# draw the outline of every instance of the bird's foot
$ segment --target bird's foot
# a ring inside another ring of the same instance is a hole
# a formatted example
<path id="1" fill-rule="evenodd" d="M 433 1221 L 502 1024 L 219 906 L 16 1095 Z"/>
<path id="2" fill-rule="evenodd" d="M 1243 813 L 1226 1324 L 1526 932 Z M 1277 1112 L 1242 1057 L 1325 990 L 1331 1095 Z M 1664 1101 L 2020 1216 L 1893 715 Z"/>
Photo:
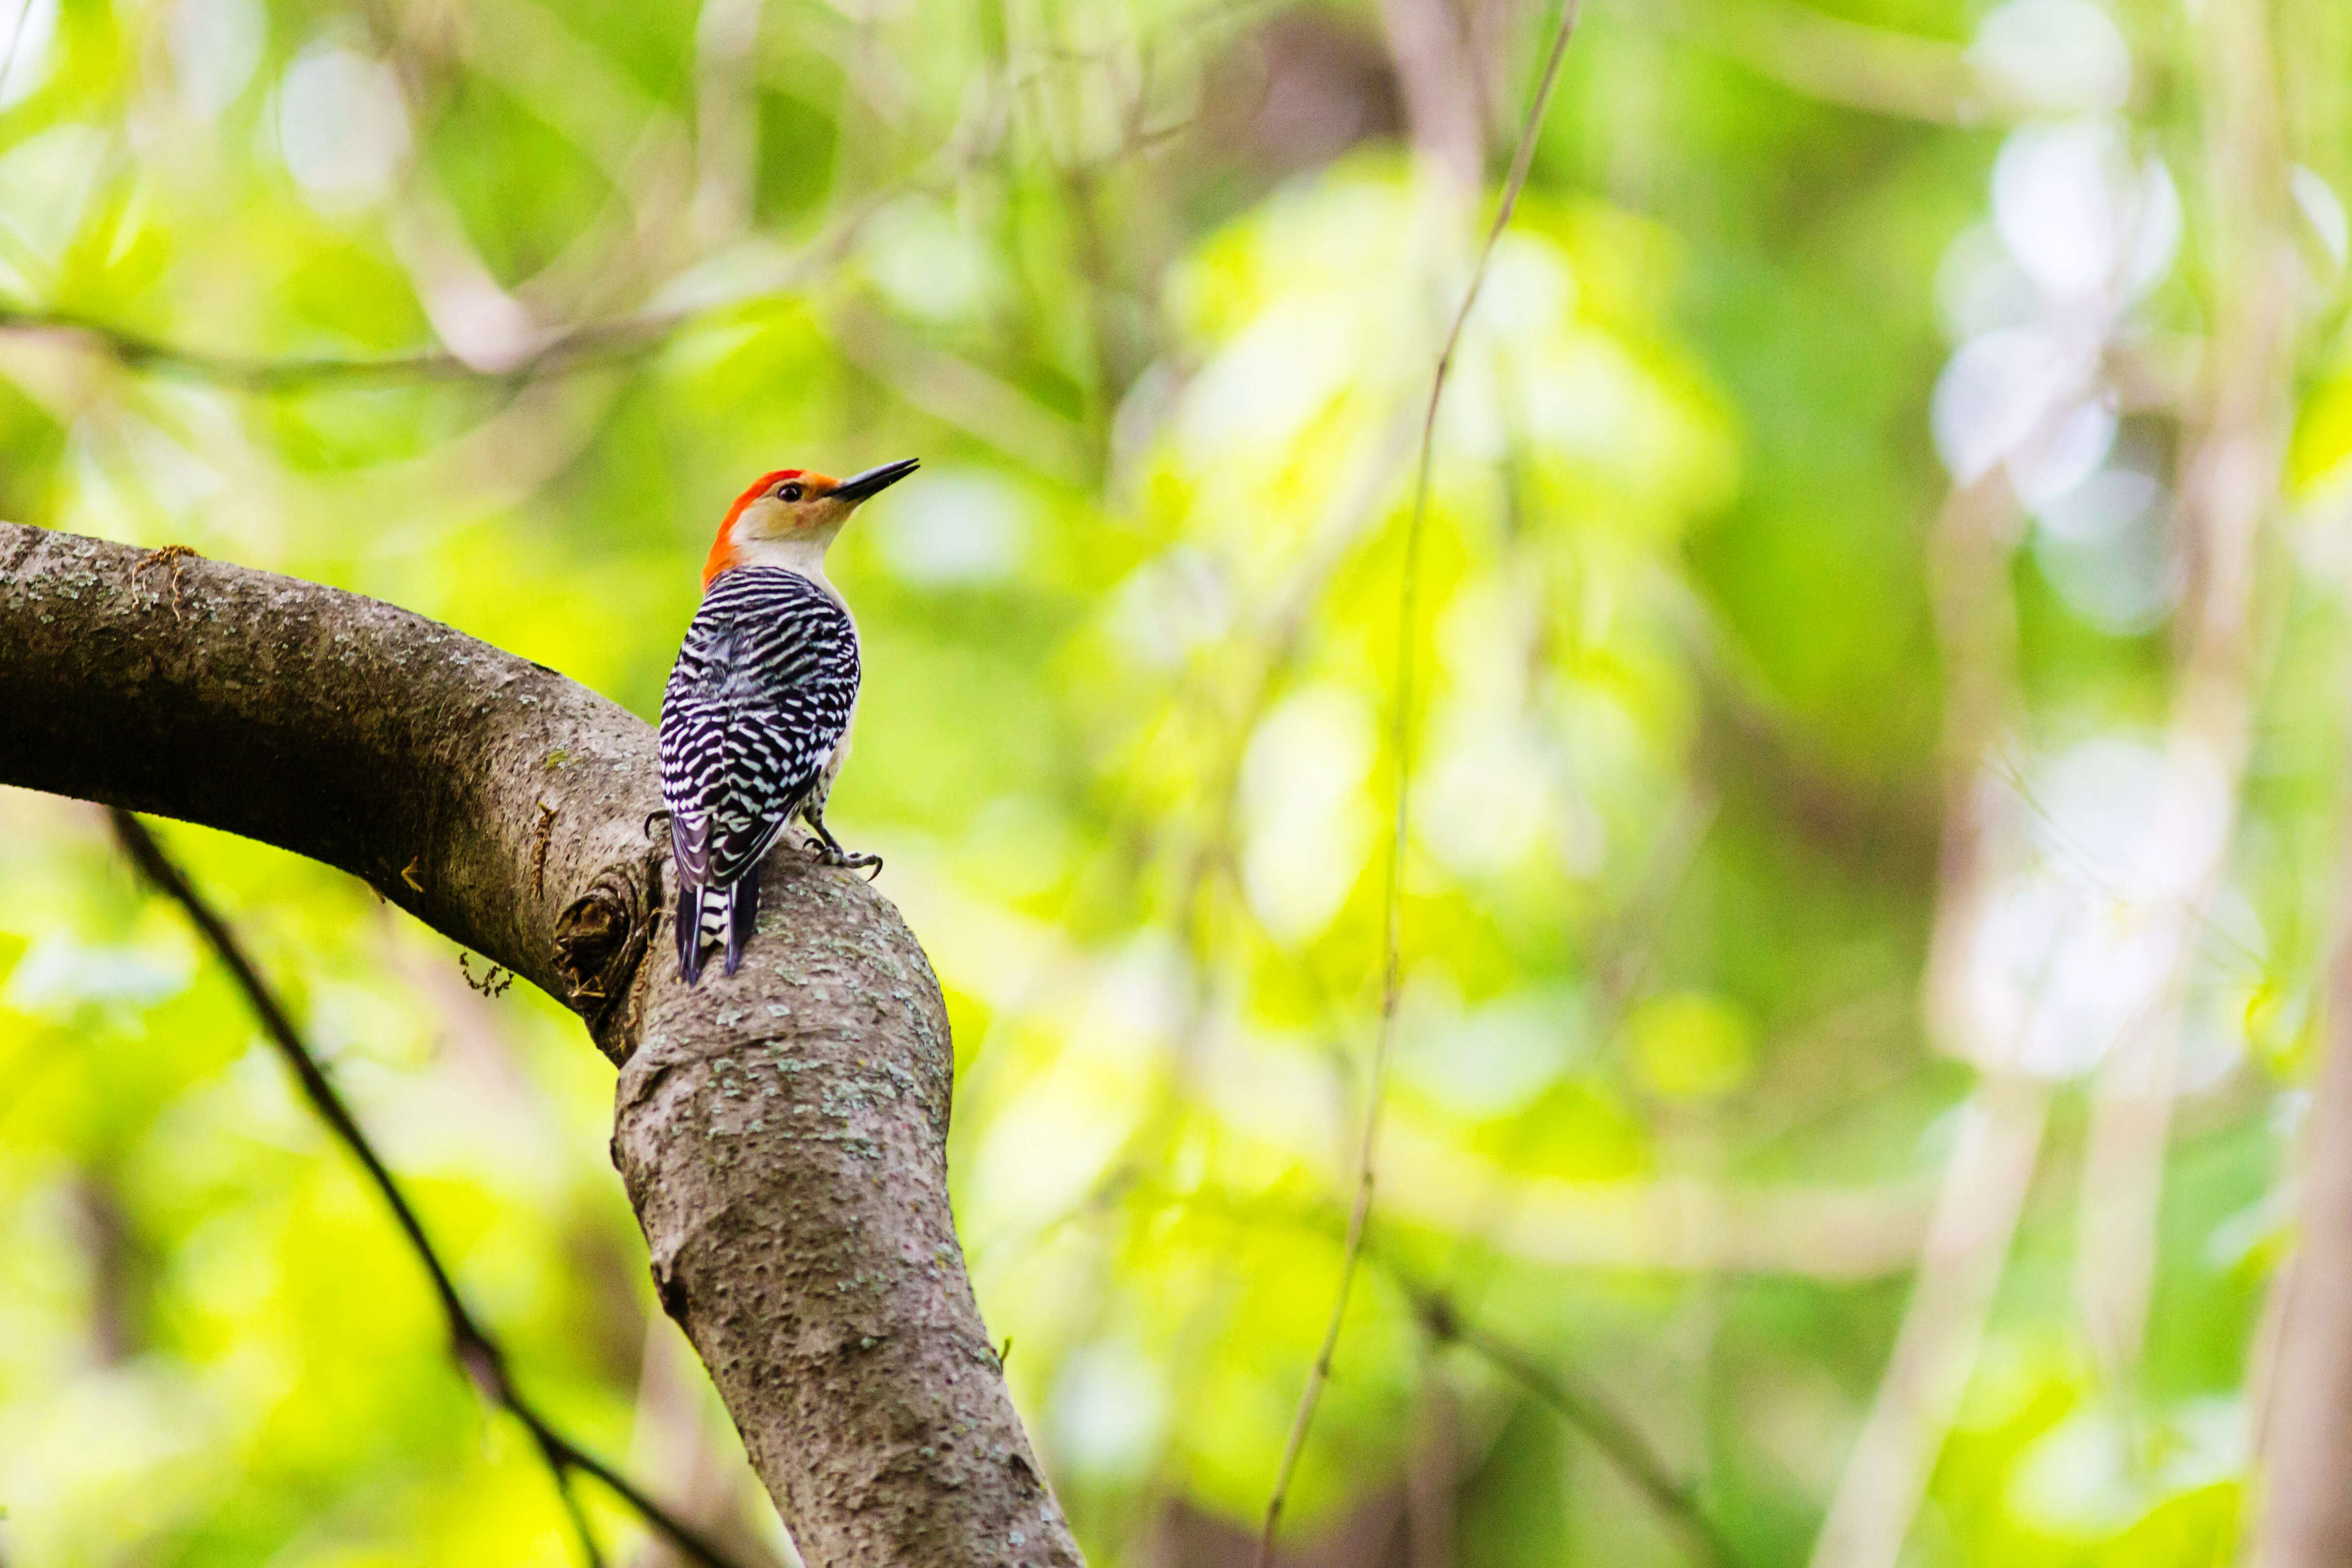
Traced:
<path id="1" fill-rule="evenodd" d="M 821 839 L 812 838 L 805 847 L 820 865 L 857 870 L 870 868 L 869 881 L 877 876 L 883 863 L 882 858 L 876 854 L 848 851 L 828 837 Z"/>

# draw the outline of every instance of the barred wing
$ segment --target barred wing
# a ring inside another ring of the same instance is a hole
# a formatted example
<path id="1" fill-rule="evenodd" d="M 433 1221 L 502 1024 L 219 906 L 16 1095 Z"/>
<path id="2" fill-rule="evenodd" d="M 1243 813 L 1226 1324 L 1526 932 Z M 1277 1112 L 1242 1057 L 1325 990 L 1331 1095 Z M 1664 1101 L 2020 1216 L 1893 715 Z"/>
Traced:
<path id="1" fill-rule="evenodd" d="M 746 876 L 780 835 L 846 731 L 859 685 L 856 629 L 846 613 L 807 577 L 779 568 L 740 568 L 717 578 L 688 631 L 666 691 L 659 728 L 664 801 L 670 812 L 681 881 L 689 886 L 726 887 Z"/>

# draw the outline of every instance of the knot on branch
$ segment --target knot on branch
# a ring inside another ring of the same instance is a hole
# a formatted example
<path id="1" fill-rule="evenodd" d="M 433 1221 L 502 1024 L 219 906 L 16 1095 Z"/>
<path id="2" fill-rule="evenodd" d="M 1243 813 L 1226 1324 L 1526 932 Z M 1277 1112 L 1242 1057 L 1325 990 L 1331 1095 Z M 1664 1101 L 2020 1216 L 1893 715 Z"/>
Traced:
<path id="1" fill-rule="evenodd" d="M 585 1019 L 601 1050 L 618 1066 L 630 1055 L 630 1031 L 623 1008 L 659 917 L 659 857 L 651 854 L 640 866 L 607 865 L 557 918 L 553 938 L 557 972 L 564 986 L 566 1002 Z"/>

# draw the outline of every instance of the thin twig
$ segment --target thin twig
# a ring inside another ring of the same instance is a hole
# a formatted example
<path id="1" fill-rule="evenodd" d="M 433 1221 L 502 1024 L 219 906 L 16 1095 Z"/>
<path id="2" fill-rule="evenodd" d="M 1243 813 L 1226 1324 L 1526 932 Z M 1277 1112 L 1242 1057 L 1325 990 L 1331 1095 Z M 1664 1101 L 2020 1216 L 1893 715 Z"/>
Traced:
<path id="1" fill-rule="evenodd" d="M 558 1497 L 587 1568 L 607 1568 L 604 1557 L 573 1483 L 572 1474 L 562 1462 L 557 1451 L 545 1442 L 540 1442 L 536 1446 L 554 1484 Z"/>
<path id="2" fill-rule="evenodd" d="M 1739 1558 L 1727 1536 L 1698 1503 L 1692 1486 L 1682 1480 L 1602 1393 L 1574 1373 L 1548 1368 L 1519 1348 L 1462 1318 L 1452 1299 L 1441 1293 L 1415 1289 L 1416 1308 L 1433 1339 L 1470 1350 L 1586 1436 L 1708 1560 L 1721 1568 L 1738 1568 Z"/>
<path id="3" fill-rule="evenodd" d="M 554 332 L 510 366 L 487 370 L 444 350 L 360 359 L 330 357 L 261 358 L 214 353 L 173 343 L 70 311 L 0 307 L 0 331 L 82 339 L 127 368 L 183 375 L 261 394 L 330 384 L 388 384 L 457 381 L 520 382 L 548 374 L 607 364 L 660 346 L 693 319 L 688 311 L 649 312 L 581 325 Z"/>
<path id="4" fill-rule="evenodd" d="M 1533 100 L 1528 108 L 1497 207 L 1435 365 L 1422 427 L 1414 493 L 1406 531 L 1399 603 L 1391 743 L 1394 771 L 1394 812 L 1383 884 L 1383 953 L 1381 999 L 1358 1153 L 1356 1181 L 1339 1279 L 1318 1354 L 1309 1372 L 1268 1502 L 1255 1560 L 1257 1568 L 1266 1568 L 1273 1557 L 1281 1515 L 1332 1363 L 1362 1251 L 1374 1191 L 1374 1165 L 1401 985 L 1401 878 L 1409 829 L 1409 739 L 1416 674 L 1413 635 L 1421 550 L 1430 495 L 1435 422 L 1454 354 L 1498 241 L 1508 225 L 1528 174 L 1534 150 L 1580 8 L 1580 0 L 1566 0 Z"/>
<path id="5" fill-rule="evenodd" d="M 397 1183 L 331 1083 L 274 992 L 265 983 L 232 930 L 165 852 L 145 826 L 126 810 L 109 813 L 119 840 L 143 875 L 183 909 L 235 981 L 315 1110 L 365 1171 L 430 1279 L 448 1328 L 453 1357 L 484 1396 L 511 1413 L 526 1428 L 551 1472 L 590 1568 L 603 1568 L 603 1559 L 572 1488 L 573 1472 L 584 1473 L 605 1485 L 686 1555 L 705 1568 L 737 1568 L 736 1564 L 691 1527 L 649 1499 L 643 1491 L 558 1432 L 514 1386 L 502 1349 L 475 1319 Z"/>
<path id="6" fill-rule="evenodd" d="M 514 384 L 548 375 L 612 365 L 655 352 L 707 320 L 757 304 L 842 254 L 877 214 L 895 199 L 957 176 L 988 142 L 984 136 L 967 136 L 961 125 L 956 135 L 917 174 L 864 200 L 755 286 L 688 305 L 645 310 L 551 329 L 512 364 L 479 365 L 444 349 L 358 359 L 331 356 L 262 357 L 216 353 L 172 342 L 76 312 L 0 304 L 0 331 L 78 339 L 127 368 L 188 377 L 260 395 L 331 384 L 388 384 L 467 382 Z"/>

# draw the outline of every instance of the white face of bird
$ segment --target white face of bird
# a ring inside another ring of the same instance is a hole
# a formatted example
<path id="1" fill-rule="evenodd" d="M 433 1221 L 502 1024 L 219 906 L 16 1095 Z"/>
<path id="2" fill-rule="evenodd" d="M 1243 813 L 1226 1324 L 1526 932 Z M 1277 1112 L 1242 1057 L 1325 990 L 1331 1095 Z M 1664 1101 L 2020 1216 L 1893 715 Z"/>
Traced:
<path id="1" fill-rule="evenodd" d="M 781 469 L 764 476 L 740 497 L 722 524 L 705 568 L 705 583 L 724 571 L 741 565 L 775 564 L 812 573 L 822 561 L 825 550 L 863 501 L 917 469 L 917 459 L 902 459 L 843 479 L 803 469 Z"/>

